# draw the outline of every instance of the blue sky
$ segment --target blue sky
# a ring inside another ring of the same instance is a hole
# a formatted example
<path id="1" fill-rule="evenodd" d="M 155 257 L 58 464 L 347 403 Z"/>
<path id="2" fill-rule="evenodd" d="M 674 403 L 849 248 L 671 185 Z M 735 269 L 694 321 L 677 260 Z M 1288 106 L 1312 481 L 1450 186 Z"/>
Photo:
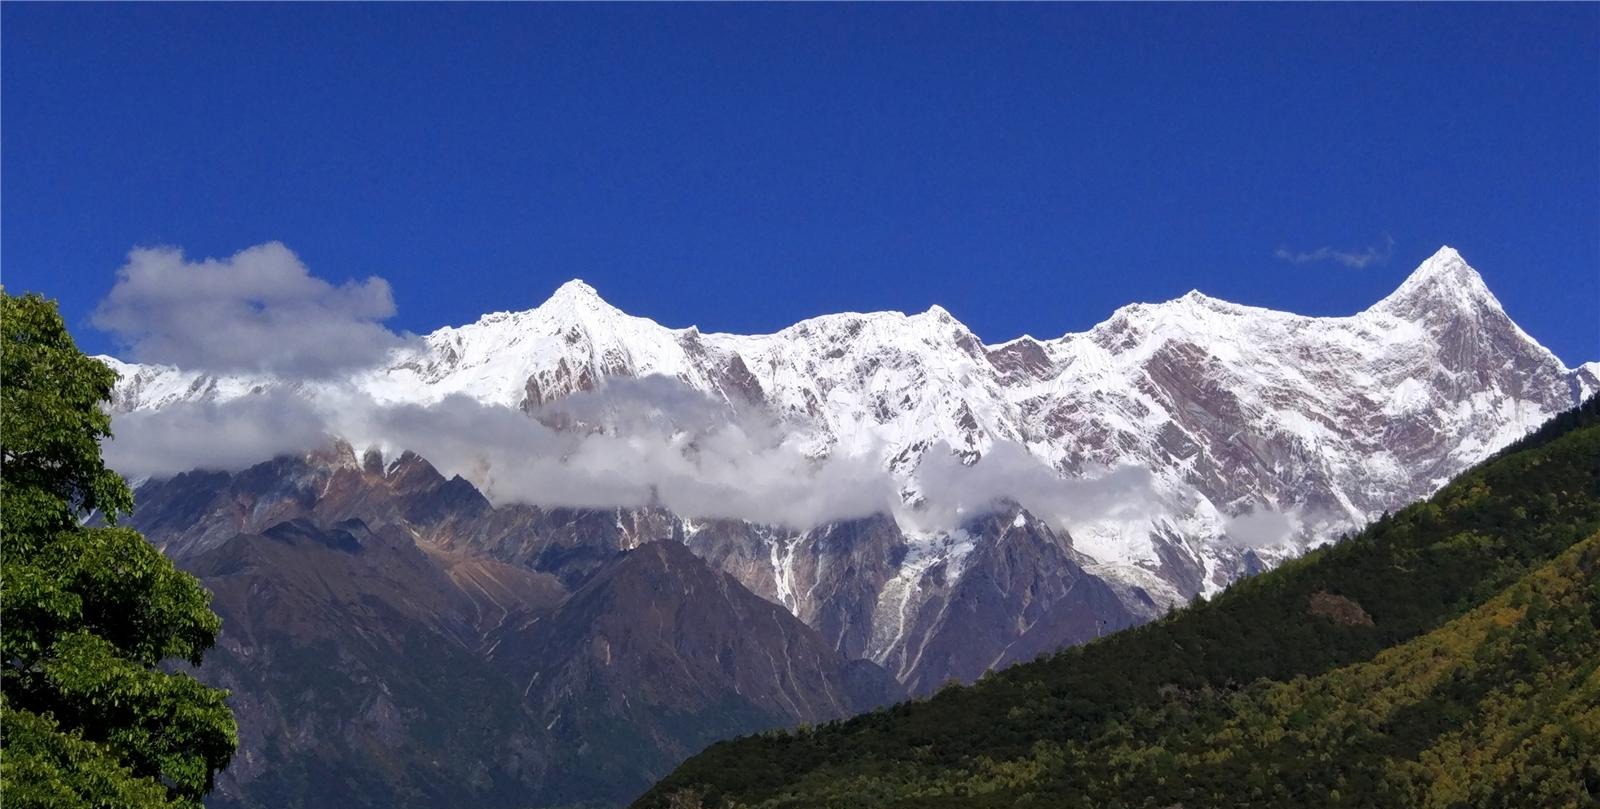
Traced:
<path id="1" fill-rule="evenodd" d="M 1600 5 L 647 5 L 8 5 L 1 11 L 0 262 L 7 288 L 55 296 L 87 349 L 115 348 L 88 320 L 132 246 L 175 245 L 200 258 L 279 239 L 330 281 L 379 275 L 391 281 L 399 313 L 388 325 L 418 332 L 540 302 L 563 280 L 582 276 L 618 307 L 676 326 L 767 332 L 816 313 L 945 305 L 988 341 L 1085 329 L 1125 302 L 1172 298 L 1192 288 L 1235 301 L 1315 314 L 1354 313 L 1388 292 L 1441 243 L 1459 247 L 1522 325 L 1570 364 L 1600 357 Z M 1367 263 L 1336 260 L 1339 252 L 1374 256 Z"/>

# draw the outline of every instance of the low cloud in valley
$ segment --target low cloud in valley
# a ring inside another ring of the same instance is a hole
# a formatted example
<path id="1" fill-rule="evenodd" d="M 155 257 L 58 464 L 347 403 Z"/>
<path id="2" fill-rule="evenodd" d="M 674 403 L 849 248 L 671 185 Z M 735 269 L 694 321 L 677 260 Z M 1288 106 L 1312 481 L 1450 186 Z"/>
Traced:
<path id="1" fill-rule="evenodd" d="M 1126 465 L 1067 480 L 1015 442 L 999 441 L 976 462 L 968 465 L 942 445 L 936 445 L 924 456 L 915 474 L 924 501 L 918 514 L 908 515 L 931 528 L 947 529 L 959 525 L 963 519 L 990 512 L 1005 501 L 1014 502 L 1058 526 L 1071 526 L 1108 520 L 1132 520 L 1155 512 L 1161 507 L 1152 472 L 1142 467 Z"/>
<path id="2" fill-rule="evenodd" d="M 275 390 L 224 402 L 199 401 L 175 403 L 161 409 L 118 414 L 113 419 L 114 439 L 103 444 L 106 465 L 133 480 L 151 477 L 166 477 L 194 469 L 237 470 L 282 454 L 308 451 L 331 442 L 329 427 L 322 413 L 308 401 L 285 390 Z"/>
<path id="3" fill-rule="evenodd" d="M 1271 509 L 1257 509 L 1228 519 L 1224 525 L 1224 536 L 1229 544 L 1242 549 L 1259 549 L 1281 545 L 1301 531 L 1299 521 L 1289 514 Z"/>

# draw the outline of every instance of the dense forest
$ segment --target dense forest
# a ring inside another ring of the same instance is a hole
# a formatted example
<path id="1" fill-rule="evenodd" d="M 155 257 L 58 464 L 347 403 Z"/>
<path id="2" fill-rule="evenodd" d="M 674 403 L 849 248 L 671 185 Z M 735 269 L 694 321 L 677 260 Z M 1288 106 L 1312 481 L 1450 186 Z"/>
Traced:
<path id="1" fill-rule="evenodd" d="M 1363 531 L 1146 626 L 990 675 L 971 687 L 949 687 L 932 697 L 828 725 L 718 743 L 692 759 L 639 800 L 637 807 L 958 807 L 1342 806 L 1585 806 L 1600 803 L 1600 482 L 1600 398 L 1593 397 L 1419 503 L 1382 518 Z"/>

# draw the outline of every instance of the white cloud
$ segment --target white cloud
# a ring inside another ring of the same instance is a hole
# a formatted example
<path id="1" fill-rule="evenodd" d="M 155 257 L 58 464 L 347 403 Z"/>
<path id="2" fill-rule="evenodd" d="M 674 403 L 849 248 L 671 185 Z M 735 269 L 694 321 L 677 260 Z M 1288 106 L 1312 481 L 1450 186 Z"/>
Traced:
<path id="1" fill-rule="evenodd" d="M 163 477 L 195 469 L 237 470 L 281 454 L 306 452 L 340 436 L 358 448 L 376 447 L 391 456 L 405 449 L 419 453 L 446 474 L 462 474 L 495 503 L 525 503 L 547 507 L 664 507 L 687 517 L 736 519 L 799 528 L 890 512 L 926 530 L 952 529 L 1007 502 L 1016 502 L 1058 525 L 1135 517 L 1156 510 L 1159 505 L 1149 470 L 1123 466 L 1089 478 L 1066 480 L 1015 443 L 1001 442 L 975 464 L 965 465 L 943 444 L 931 448 L 916 471 L 922 502 L 908 511 L 876 448 L 815 459 L 802 451 L 802 442 L 763 410 L 737 412 L 672 378 L 613 380 L 598 390 L 571 396 L 531 414 L 454 395 L 432 405 L 381 405 L 352 389 L 325 388 L 315 401 L 287 389 L 275 389 L 225 402 L 188 403 L 115 416 L 115 439 L 106 445 L 107 464 L 131 478 Z"/>
<path id="2" fill-rule="evenodd" d="M 324 377 L 378 361 L 403 339 L 379 324 L 396 313 L 390 286 L 379 276 L 335 286 L 313 275 L 285 245 L 274 242 L 252 247 L 223 260 L 190 261 L 176 248 L 140 248 L 132 250 L 112 289 L 93 314 L 93 325 L 122 339 L 137 360 L 211 372 L 265 372 L 293 378 Z"/>
<path id="3" fill-rule="evenodd" d="M 1144 467 L 1123 465 L 1081 478 L 1065 479 L 1019 444 L 1001 440 L 974 463 L 966 465 L 943 444 L 936 445 L 925 455 L 914 473 L 923 501 L 917 514 L 907 515 L 925 529 L 951 529 L 966 519 L 988 513 L 1007 500 L 1062 528 L 1108 520 L 1131 520 L 1161 512 L 1161 503 L 1152 473 Z"/>
<path id="4" fill-rule="evenodd" d="M 1228 519 L 1224 525 L 1225 542 L 1240 548 L 1257 549 L 1283 545 L 1300 533 L 1302 528 L 1299 520 L 1289 514 L 1271 509 L 1257 509 Z"/>
<path id="5" fill-rule="evenodd" d="M 801 528 L 888 511 L 896 489 L 886 472 L 868 455 L 809 459 L 774 423 L 757 414 L 737 414 L 677 381 L 659 378 L 612 383 L 594 392 L 576 395 L 534 414 L 539 421 L 510 408 L 482 404 L 464 397 L 450 397 L 433 406 L 409 405 L 366 409 L 363 424 L 343 424 L 342 434 L 358 436 L 391 452 L 410 448 L 440 468 L 473 480 L 493 502 L 521 502 L 544 506 L 597 507 L 660 505 L 687 517 L 732 518 Z M 567 424 L 565 429 L 553 429 L 540 421 Z"/>
<path id="6" fill-rule="evenodd" d="M 313 402 L 288 392 L 257 394 L 221 403 L 191 403 L 115 416 L 116 439 L 106 446 L 107 464 L 130 478 L 163 477 L 197 468 L 237 470 L 281 454 L 312 450 L 337 435 L 358 448 L 377 447 L 389 455 L 412 449 L 447 474 L 461 474 L 497 503 L 517 502 L 549 507 L 631 507 L 659 505 L 688 517 L 731 518 L 800 528 L 889 511 L 896 504 L 897 486 L 872 453 L 816 459 L 807 456 L 781 427 L 762 412 L 738 413 L 673 379 L 616 380 L 595 392 L 576 395 L 532 415 L 455 395 L 432 405 L 382 405 L 350 389 L 327 389 Z"/>
<path id="7" fill-rule="evenodd" d="M 94 324 L 123 338 L 138 359 L 208 372 L 256 372 L 278 378 L 266 390 L 224 402 L 191 402 L 117 415 L 105 453 L 109 465 L 131 478 L 164 477 L 195 469 L 238 470 L 281 454 L 311 451 L 338 436 L 358 448 L 417 452 L 447 474 L 461 474 L 496 502 L 571 507 L 662 506 L 687 517 L 737 519 L 800 528 L 891 511 L 924 527 L 950 529 L 1009 500 L 1062 526 L 1156 508 L 1149 471 L 1123 467 L 1092 478 L 1067 481 L 1018 445 L 1001 442 L 976 464 L 965 466 L 943 445 L 932 448 L 917 471 L 922 502 L 909 512 L 877 446 L 815 459 L 806 453 L 807 440 L 761 407 L 715 400 L 669 376 L 609 379 L 600 389 L 567 396 L 530 414 L 457 396 L 427 406 L 383 404 L 334 379 L 341 372 L 373 364 L 403 340 L 379 324 L 395 312 L 389 286 L 381 277 L 335 286 L 317 277 L 284 245 L 269 242 L 221 260 L 190 261 L 177 249 L 135 249 L 94 316 Z"/>
<path id="8" fill-rule="evenodd" d="M 136 411 L 115 416 L 113 424 L 114 439 L 104 443 L 105 464 L 128 478 L 165 477 L 194 469 L 237 470 L 281 454 L 303 452 L 326 444 L 330 438 L 323 415 L 306 401 L 285 391 L 274 391 L 225 402 L 182 402 L 157 410 Z"/>
<path id="9" fill-rule="evenodd" d="M 1274 257 L 1295 264 L 1301 264 L 1330 261 L 1355 269 L 1360 269 L 1375 264 L 1385 263 L 1390 257 L 1394 243 L 1393 238 L 1385 234 L 1385 243 L 1381 246 L 1373 246 L 1352 250 L 1342 250 L 1326 246 L 1307 251 L 1297 251 L 1281 246 L 1273 252 Z"/>

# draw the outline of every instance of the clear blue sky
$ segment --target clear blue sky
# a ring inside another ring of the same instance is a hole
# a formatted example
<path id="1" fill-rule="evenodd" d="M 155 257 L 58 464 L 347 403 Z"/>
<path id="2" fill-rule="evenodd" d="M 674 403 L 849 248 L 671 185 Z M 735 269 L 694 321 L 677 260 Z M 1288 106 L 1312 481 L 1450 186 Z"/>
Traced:
<path id="1" fill-rule="evenodd" d="M 114 348 L 87 320 L 131 246 L 176 244 L 193 256 L 223 256 L 264 241 L 281 240 L 330 281 L 379 274 L 393 283 L 400 313 L 390 326 L 417 332 L 539 302 L 562 280 L 582 276 L 619 307 L 675 326 L 763 332 L 824 311 L 947 307 L 988 341 L 1085 329 L 1127 301 L 1168 299 L 1196 287 L 1221 298 L 1315 314 L 1350 314 L 1384 295 L 1441 243 L 1459 247 L 1524 326 L 1571 365 L 1600 355 L 1600 5 L 712 5 L 7 5 L 1 10 L 0 255 L 6 287 L 57 296 L 86 348 Z M 1357 269 L 1334 261 L 1285 262 L 1273 253 L 1386 246 L 1390 257 Z"/>

